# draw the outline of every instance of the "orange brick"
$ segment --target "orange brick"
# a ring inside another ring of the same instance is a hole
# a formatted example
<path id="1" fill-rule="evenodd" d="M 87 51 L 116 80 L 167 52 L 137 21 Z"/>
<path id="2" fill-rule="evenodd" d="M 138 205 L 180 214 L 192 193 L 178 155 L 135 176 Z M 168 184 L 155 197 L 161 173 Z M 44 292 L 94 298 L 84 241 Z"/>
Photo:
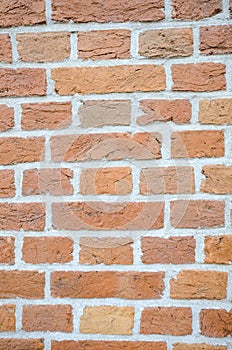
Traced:
<path id="1" fill-rule="evenodd" d="M 217 125 L 224 124 L 232 124 L 232 120 L 231 116 L 232 112 L 232 98 L 221 98 L 223 99 L 201 100 L 199 106 L 199 122 L 202 124 L 213 124 Z"/>
<path id="2" fill-rule="evenodd" d="M 223 194 L 232 193 L 232 167 L 228 167 L 223 165 L 207 165 L 202 168 L 202 172 L 205 176 L 205 180 L 201 182 L 201 192 L 220 194 Z"/>
<path id="3" fill-rule="evenodd" d="M 13 108 L 11 108 L 6 105 L 1 104 L 0 107 L 0 130 L 1 132 L 9 130 L 14 127 L 14 112 Z"/>
<path id="4" fill-rule="evenodd" d="M 73 242 L 71 238 L 65 237 L 25 237 L 23 247 L 23 260 L 27 263 L 33 264 L 48 263 L 52 264 L 53 263 L 63 263 L 61 264 L 67 263 L 73 260 L 72 254 L 73 250 Z"/>
<path id="5" fill-rule="evenodd" d="M 217 337 L 221 338 L 230 335 L 231 337 L 232 333 L 232 310 L 228 311 L 227 311 L 223 309 L 203 309 L 200 314 L 200 319 L 201 333 L 206 336 L 211 337 Z"/>
<path id="6" fill-rule="evenodd" d="M 67 202 L 65 203 L 54 203 L 52 208 L 53 216 L 53 227 L 59 230 L 63 229 L 70 230 L 144 230 L 163 228 L 164 212 L 164 207 L 162 202 L 126 202 L 118 203 L 96 202 Z"/>
<path id="7" fill-rule="evenodd" d="M 178 343 L 174 343 L 173 346 L 173 350 L 227 350 L 227 347 L 225 346 L 217 346 L 205 344 L 197 344 L 199 343 L 194 344 Z"/>
<path id="8" fill-rule="evenodd" d="M 196 158 L 207 157 L 224 157 L 224 135 L 223 131 L 213 130 L 193 130 L 191 131 L 187 131 L 173 132 L 171 136 L 171 156 L 174 158 L 191 158 L 198 157 Z"/>
<path id="9" fill-rule="evenodd" d="M 230 264 L 232 261 L 232 236 L 230 235 L 225 235 L 221 236 L 207 236 L 205 239 L 205 250 L 204 248 L 205 256 L 205 263 L 226 264 Z"/>
<path id="10" fill-rule="evenodd" d="M 52 350 L 81 350 L 85 349 L 92 350 L 167 350 L 167 345 L 163 342 L 157 342 L 127 341 L 95 341 L 87 340 L 79 341 L 75 341 L 69 340 L 71 341 L 52 341 Z M 214 349 L 217 350 L 225 350 L 223 349 Z"/>
<path id="11" fill-rule="evenodd" d="M 14 173 L 14 171 L 12 170 L 0 170 L 0 196 L 1 198 L 14 197 L 15 193 Z"/>
<path id="12" fill-rule="evenodd" d="M 6 304 L 0 306 L 0 332 L 11 332 L 16 330 L 15 308 L 15 305 Z M 1 347 L 1 341 L 0 343 L 0 349 Z"/>
<path id="13" fill-rule="evenodd" d="M 188 91 L 199 92 L 210 91 L 225 90 L 226 88 L 225 71 L 225 64 L 208 62 L 206 63 L 190 64 L 174 64 L 172 67 L 172 71 L 173 85 L 172 90 L 177 91 Z"/>
<path id="14" fill-rule="evenodd" d="M 89 94 L 97 94 L 118 92 L 155 91 L 161 91 L 165 89 L 166 85 L 166 80 L 164 68 L 162 66 L 152 65 L 128 65 L 99 67 L 75 67 L 53 68 L 52 71 L 52 78 L 55 82 L 55 90 L 60 95 Z M 1 82 L 1 76 L 0 78 L 0 84 Z M 221 69 L 223 71 L 221 74 L 225 71 Z"/>
<path id="15" fill-rule="evenodd" d="M 200 27 L 200 49 L 201 53 L 206 54 L 228 54 L 232 53 L 232 25 L 226 25 L 222 26 Z"/>
<path id="16" fill-rule="evenodd" d="M 9 63 L 13 62 L 12 61 L 12 54 L 11 43 L 10 36 L 7 34 L 1 34 L 0 37 L 0 62 Z"/>
<path id="17" fill-rule="evenodd" d="M 69 195 L 73 194 L 73 187 L 71 181 L 73 178 L 73 171 L 67 168 L 60 169 L 31 169 L 23 171 L 23 183 L 22 192 L 24 196 L 46 194 L 47 192 L 51 195 Z"/>
<path id="18" fill-rule="evenodd" d="M 83 169 L 81 174 L 80 181 L 80 193 L 85 194 L 113 194 L 124 195 L 132 192 L 132 175 L 130 167 L 113 167 L 111 168 L 89 168 Z"/>
<path id="19" fill-rule="evenodd" d="M 173 0 L 172 3 L 173 7 L 172 18 L 180 19 L 183 20 L 187 19 L 194 20 L 198 20 L 213 16 L 217 14 L 222 11 L 222 1 L 220 0 L 211 0 L 210 2 L 210 6 L 208 6 L 208 1 L 206 0 Z"/>
<path id="20" fill-rule="evenodd" d="M 10 236 L 8 237 L 0 237 L 0 252 L 1 250 L 0 259 L 0 264 L 14 264 L 15 259 L 14 246 L 15 238 Z"/>
<path id="21" fill-rule="evenodd" d="M 183 307 L 156 307 L 152 308 L 145 308 L 142 312 L 140 334 L 166 334 L 178 336 L 188 335 L 192 333 L 192 313 L 191 308 Z"/>
<path id="22" fill-rule="evenodd" d="M 159 264 L 157 263 L 166 264 L 189 264 L 195 262 L 195 247 L 196 245 L 194 237 L 184 237 L 179 237 L 162 238 L 156 237 L 142 237 L 142 262 L 146 264 Z"/>
<path id="23" fill-rule="evenodd" d="M 130 30 L 125 30 L 116 29 L 114 30 L 96 30 L 85 32 L 78 32 L 78 57 L 84 59 L 100 60 L 109 59 L 117 59 L 130 58 Z"/>
<path id="24" fill-rule="evenodd" d="M 171 217 L 170 221 L 172 226 L 178 228 L 203 228 L 220 227 L 224 226 L 224 209 L 225 205 L 223 201 L 197 200 L 179 200 L 171 202 Z"/>
<path id="25" fill-rule="evenodd" d="M 44 298 L 45 277 L 44 273 L 40 273 L 36 271 L 16 271 L 18 270 L 11 271 L 7 271 L 1 270 L 0 273 L 1 284 L 0 285 L 0 298 L 13 298 L 36 299 L 40 299 Z"/>
<path id="26" fill-rule="evenodd" d="M 4 338 L 0 338 L 0 350 L 20 350 L 24 349 L 31 350 L 44 350 L 44 343 L 43 339 L 21 339 L 13 338 L 15 339 Z"/>
<path id="27" fill-rule="evenodd" d="M 61 332 L 72 332 L 73 328 L 73 324 L 72 307 L 69 305 L 30 305 L 28 306 L 24 306 L 23 308 L 22 329 L 28 332 L 35 331 L 40 331 Z"/>

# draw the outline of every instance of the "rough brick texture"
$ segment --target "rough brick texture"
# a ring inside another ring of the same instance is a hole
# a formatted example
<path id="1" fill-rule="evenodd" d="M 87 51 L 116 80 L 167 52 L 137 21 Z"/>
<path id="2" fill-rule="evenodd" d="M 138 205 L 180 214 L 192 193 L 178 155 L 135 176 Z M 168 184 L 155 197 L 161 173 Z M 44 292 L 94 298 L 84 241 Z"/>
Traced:
<path id="1" fill-rule="evenodd" d="M 222 236 L 207 236 L 205 239 L 205 250 L 204 248 L 205 256 L 205 262 L 207 263 L 228 264 L 232 262 L 232 236 L 230 235 L 226 235 Z"/>
<path id="2" fill-rule="evenodd" d="M 0 332 L 6 332 L 15 331 L 16 320 L 15 317 L 15 306 L 13 305 L 8 304 L 0 306 Z"/>
<path id="3" fill-rule="evenodd" d="M 222 1 L 220 0 L 214 0 L 210 1 L 210 7 L 208 0 L 193 0 L 195 1 L 189 0 L 173 0 L 172 3 L 173 4 L 173 8 L 172 17 L 175 18 L 183 20 L 189 19 L 192 20 L 198 20 L 213 16 L 217 14 L 222 11 Z"/>
<path id="4" fill-rule="evenodd" d="M 15 193 L 14 173 L 14 171 L 12 170 L 0 170 L 0 196 L 1 198 L 14 197 Z"/>
<path id="5" fill-rule="evenodd" d="M 202 124 L 213 124 L 217 125 L 224 124 L 232 124 L 232 120 L 231 116 L 232 112 L 232 99 L 228 98 L 229 99 L 218 99 L 204 100 L 200 101 L 199 108 L 199 122 Z"/>
<path id="6" fill-rule="evenodd" d="M 201 333 L 204 335 L 211 337 L 215 337 L 222 338 L 232 334 L 232 310 L 228 311 L 224 309 L 203 309 L 201 312 L 200 317 L 200 321 Z"/>
<path id="7" fill-rule="evenodd" d="M 227 54 L 232 53 L 232 25 L 227 25 L 229 26 L 217 26 L 205 27 L 201 27 L 200 32 L 200 49 L 203 54 L 208 54 L 206 55 L 215 54 Z"/>
<path id="8" fill-rule="evenodd" d="M 15 246 L 15 241 L 14 237 L 8 236 L 10 237 L 0 237 L 0 251 L 1 249 L 0 262 L 2 264 L 6 264 L 13 265 L 15 260 L 15 254 L 14 250 Z"/>
<path id="9" fill-rule="evenodd" d="M 168 348 L 164 342 L 153 342 L 145 341 L 147 342 L 138 341 L 134 342 L 126 341 L 90 341 L 56 341 L 52 342 L 52 350 L 79 350 L 83 349 L 94 350 L 165 350 Z M 219 348 L 215 350 L 225 350 Z"/>
<path id="10" fill-rule="evenodd" d="M 0 107 L 0 130 L 1 132 L 6 131 L 10 129 L 14 126 L 14 112 L 13 108 L 11 108 L 6 105 L 1 104 Z"/>
<path id="11" fill-rule="evenodd" d="M 223 194 L 232 193 L 232 167 L 228 167 L 221 165 L 216 165 L 212 166 L 208 165 L 209 166 L 204 166 L 202 169 L 202 173 L 203 173 L 205 177 L 205 181 L 202 182 L 201 187 L 201 191 L 203 192 L 219 194 Z"/>
<path id="12" fill-rule="evenodd" d="M 10 36 L 7 34 L 1 34 L 0 37 L 0 62 L 9 63 L 13 62 L 12 61 L 12 49 L 11 45 Z"/>

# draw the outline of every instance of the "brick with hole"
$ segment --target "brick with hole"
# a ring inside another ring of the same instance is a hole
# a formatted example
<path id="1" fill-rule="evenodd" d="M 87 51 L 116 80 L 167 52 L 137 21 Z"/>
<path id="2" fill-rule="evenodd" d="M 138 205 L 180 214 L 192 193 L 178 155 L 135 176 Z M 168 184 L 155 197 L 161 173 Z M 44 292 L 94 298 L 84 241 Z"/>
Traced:
<path id="1" fill-rule="evenodd" d="M 15 246 L 15 238 L 11 236 L 4 236 L 0 237 L 0 249 L 1 253 L 0 258 L 0 264 L 6 264 L 13 265 L 15 261 L 15 250 L 14 252 Z"/>
<path id="2" fill-rule="evenodd" d="M 223 338 L 232 335 L 232 310 L 218 309 L 202 309 L 200 315 L 200 322 L 201 334 L 205 336 L 217 338 Z"/>
<path id="3" fill-rule="evenodd" d="M 208 55 L 215 54 L 231 54 L 232 52 L 232 25 L 226 25 L 222 26 L 216 26 L 200 27 L 200 49 L 201 53 Z"/>
<path id="4" fill-rule="evenodd" d="M 206 236 L 204 241 L 205 245 L 204 250 L 205 255 L 205 259 L 204 261 L 205 263 L 214 264 L 228 264 L 232 263 L 232 235 L 227 234 L 229 235 L 211 236 Z"/>
<path id="5" fill-rule="evenodd" d="M 204 99 L 200 101 L 199 106 L 199 122 L 202 124 L 215 124 L 213 125 L 227 124 L 231 125 L 232 123 L 232 117 L 231 119 L 232 111 L 232 98 L 220 98 L 218 99 L 214 99 L 208 100 Z"/>
<path id="6" fill-rule="evenodd" d="M 6 304 L 4 305 L 0 305 L 0 332 L 14 332 L 16 329 L 16 322 L 15 313 L 16 309 L 15 305 L 10 304 Z M 1 348 L 1 344 L 0 342 L 0 346 Z"/>
<path id="7" fill-rule="evenodd" d="M 172 17 L 181 20 L 199 20 L 217 15 L 219 13 L 222 11 L 222 1 L 220 0 L 210 0 L 210 7 L 208 0 L 193 0 L 195 1 L 189 0 L 173 0 L 172 3 L 173 6 Z"/>
<path id="8" fill-rule="evenodd" d="M 0 37 L 0 62 L 9 63 L 13 62 L 12 61 L 12 51 L 11 42 L 9 34 L 1 34 Z"/>
<path id="9" fill-rule="evenodd" d="M 0 130 L 1 132 L 10 130 L 11 129 L 14 127 L 14 111 L 12 107 L 8 107 L 7 105 L 1 104 L 0 105 Z"/>
<path id="10" fill-rule="evenodd" d="M 201 186 L 201 192 L 219 194 L 225 194 L 232 193 L 232 167 L 221 165 L 216 164 L 214 165 L 209 165 L 203 166 L 202 170 L 202 174 L 205 176 L 205 180 L 202 181 Z"/>

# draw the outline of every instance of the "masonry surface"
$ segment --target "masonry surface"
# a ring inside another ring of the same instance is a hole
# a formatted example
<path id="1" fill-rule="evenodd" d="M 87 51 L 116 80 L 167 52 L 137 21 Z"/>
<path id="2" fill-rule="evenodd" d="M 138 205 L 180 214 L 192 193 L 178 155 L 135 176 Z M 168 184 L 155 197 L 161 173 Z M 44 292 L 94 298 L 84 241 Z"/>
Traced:
<path id="1" fill-rule="evenodd" d="M 231 229 L 232 159 L 232 0 L 1 0 L 0 5 L 0 280 L 0 350 L 220 350 L 232 350 L 232 233 Z"/>

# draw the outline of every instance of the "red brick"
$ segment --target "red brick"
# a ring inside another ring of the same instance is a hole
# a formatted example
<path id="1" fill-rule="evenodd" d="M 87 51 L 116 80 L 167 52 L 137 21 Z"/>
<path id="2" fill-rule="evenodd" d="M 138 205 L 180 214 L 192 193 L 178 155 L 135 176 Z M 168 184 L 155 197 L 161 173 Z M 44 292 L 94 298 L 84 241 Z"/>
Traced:
<path id="1" fill-rule="evenodd" d="M 12 170 L 0 170 L 0 197 L 3 198 L 14 197 L 15 193 L 14 173 L 14 171 Z"/>
<path id="2" fill-rule="evenodd" d="M 205 237 L 205 250 L 204 248 L 205 256 L 205 263 L 226 264 L 230 264 L 232 261 L 232 235 L 224 235 L 222 236 L 209 236 Z"/>
<path id="3" fill-rule="evenodd" d="M 78 57 L 84 59 L 100 60 L 111 59 L 117 59 L 130 58 L 130 30 L 114 29 L 116 30 L 96 30 L 85 32 L 78 32 Z"/>
<path id="4" fill-rule="evenodd" d="M 225 346 L 217 346 L 205 344 L 201 343 L 203 344 L 198 343 L 194 344 L 178 343 L 174 343 L 173 346 L 173 350 L 227 350 L 227 347 Z"/>
<path id="5" fill-rule="evenodd" d="M 36 271 L 16 271 L 18 270 L 10 271 L 6 271 L 0 270 L 0 278 L 1 282 L 0 287 L 0 298 L 8 299 L 11 298 L 37 299 L 41 299 L 44 298 L 45 277 L 44 273 L 40 273 Z"/>
<path id="6" fill-rule="evenodd" d="M 79 341 L 66 340 L 62 341 L 52 341 L 52 350 L 81 350 L 85 349 L 92 350 L 167 350 L 167 345 L 163 342 L 157 342 L 127 341 L 95 341 L 87 340 Z M 214 349 L 217 350 L 225 350 L 223 349 Z"/>
<path id="7" fill-rule="evenodd" d="M 205 176 L 205 180 L 201 182 L 201 192 L 220 194 L 225 194 L 232 193 L 232 167 L 221 165 L 207 165 L 202 168 L 202 172 Z"/>
<path id="8" fill-rule="evenodd" d="M 162 202 L 126 202 L 118 203 L 96 202 L 67 202 L 65 203 L 54 203 L 52 208 L 53 216 L 53 227 L 59 230 L 63 229 L 70 230 L 144 230 L 163 228 L 164 212 L 164 207 Z"/>
<path id="9" fill-rule="evenodd" d="M 1 34 L 0 37 L 0 62 L 9 63 L 13 62 L 12 61 L 12 54 L 11 43 L 10 36 L 7 34 Z"/>
<path id="10" fill-rule="evenodd" d="M 25 237 L 22 250 L 23 256 L 23 260 L 27 263 L 33 264 L 50 263 L 50 264 L 55 263 L 60 263 L 62 264 L 67 263 L 73 260 L 72 251 L 73 253 L 73 242 L 71 238 L 65 237 Z"/>
<path id="11" fill-rule="evenodd" d="M 0 130 L 1 132 L 9 130 L 14 127 L 14 112 L 13 108 L 11 108 L 6 105 L 1 104 L 0 107 Z"/>
<path id="12" fill-rule="evenodd" d="M 0 306 L 0 332 L 11 332 L 16 330 L 15 308 L 15 305 L 6 304 Z M 0 349 L 1 347 L 1 341 L 0 343 Z"/>
<path id="13" fill-rule="evenodd" d="M 46 194 L 47 192 L 51 195 L 69 195 L 73 194 L 73 187 L 71 181 L 73 178 L 73 171 L 67 168 L 61 169 L 31 169 L 23 171 L 23 177 L 22 192 L 24 196 Z"/>
<path id="14" fill-rule="evenodd" d="M 152 308 L 145 308 L 142 312 L 140 334 L 163 334 L 180 336 L 187 335 L 192 333 L 192 313 L 191 308 L 183 307 L 156 307 Z"/>
<path id="15" fill-rule="evenodd" d="M 10 96 L 14 97 L 34 96 L 35 95 L 42 96 L 46 95 L 46 78 L 45 69 L 27 68 L 12 69 L 10 68 L 0 68 L 0 97 L 6 97 Z"/>
<path id="16" fill-rule="evenodd" d="M 0 258 L 0 264 L 14 264 L 15 259 L 14 246 L 15 239 L 13 238 L 15 237 L 0 237 L 0 249 L 1 253 Z"/>
<path id="17" fill-rule="evenodd" d="M 66 161 L 73 162 L 77 161 L 96 160 L 105 159 L 110 160 L 133 159 L 157 159 L 161 158 L 161 134 L 157 133 L 152 133 L 143 132 L 134 134 L 124 133 L 101 133 L 91 134 L 69 135 L 55 136 L 51 138 L 51 148 L 52 160 L 56 162 Z"/>
<path id="18" fill-rule="evenodd" d="M 194 237 L 184 237 L 179 237 L 162 238 L 156 237 L 142 237 L 142 262 L 146 264 L 159 264 L 157 263 L 166 264 L 190 264 L 195 262 L 195 249 L 196 245 Z"/>
<path id="19" fill-rule="evenodd" d="M 199 122 L 202 124 L 213 124 L 217 125 L 224 124 L 232 124 L 232 120 L 231 116 L 232 112 L 232 98 L 221 98 L 223 99 L 201 100 L 199 106 Z"/>
<path id="20" fill-rule="evenodd" d="M 22 104 L 22 129 L 26 130 L 47 129 L 51 130 L 54 129 L 62 129 L 66 128 L 71 125 L 72 119 L 72 108 L 70 102 L 47 102 L 49 103 L 43 102 L 45 103 L 38 103 Z"/>
<path id="21" fill-rule="evenodd" d="M 172 3 L 173 7 L 172 18 L 175 18 L 183 20 L 187 19 L 194 20 L 198 20 L 213 16 L 222 11 L 222 1 L 220 0 L 210 0 L 210 7 L 208 1 L 209 0 L 173 0 Z"/>
<path id="22" fill-rule="evenodd" d="M 40 331 L 61 332 L 72 332 L 73 328 L 73 324 L 72 307 L 69 305 L 29 305 L 29 306 L 23 306 L 22 329 L 28 332 L 35 331 Z"/>
<path id="23" fill-rule="evenodd" d="M 65 2 L 62 0 L 53 0 L 52 9 L 52 20 L 67 22 L 71 20 L 75 22 L 101 22 L 99 23 L 108 22 L 147 21 L 158 21 L 164 19 L 164 11 L 163 13 L 164 4 L 164 0 L 129 0 L 126 2 L 122 1 L 108 0 L 107 1 L 103 0 L 96 1 L 92 0 L 72 0 L 72 2 Z"/>
<path id="24" fill-rule="evenodd" d="M 180 200 L 171 202 L 171 217 L 170 221 L 172 226 L 178 228 L 203 228 L 220 227 L 224 226 L 224 209 L 225 205 L 223 201 L 197 200 Z"/>
<path id="25" fill-rule="evenodd" d="M 224 90 L 226 89 L 226 83 L 225 74 L 226 70 L 224 64 L 218 63 L 206 62 L 208 63 L 186 64 L 174 64 L 172 67 L 172 73 L 173 85 L 172 90 L 177 91 L 189 91 L 198 92 Z"/>
<path id="26" fill-rule="evenodd" d="M 232 53 L 232 25 L 226 25 L 222 26 L 200 27 L 200 49 L 201 53 L 209 55 L 212 54 L 228 54 Z"/>
<path id="27" fill-rule="evenodd" d="M 13 338 L 15 339 L 4 338 L 0 338 L 0 350 L 25 350 L 44 350 L 44 343 L 43 339 L 21 339 Z"/>
<path id="28" fill-rule="evenodd" d="M 232 333 L 232 310 L 228 311 L 227 311 L 223 309 L 203 309 L 200 314 L 200 319 L 201 333 L 206 336 L 211 337 L 217 337 L 221 338 L 230 335 L 231 337 Z"/>

